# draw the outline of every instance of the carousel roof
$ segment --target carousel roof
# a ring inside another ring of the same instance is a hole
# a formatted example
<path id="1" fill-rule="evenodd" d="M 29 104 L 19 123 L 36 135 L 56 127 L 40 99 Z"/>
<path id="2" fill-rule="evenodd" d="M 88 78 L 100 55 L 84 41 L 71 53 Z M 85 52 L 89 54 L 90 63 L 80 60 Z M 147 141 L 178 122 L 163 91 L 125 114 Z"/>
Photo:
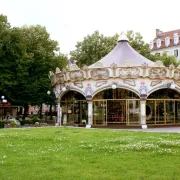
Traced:
<path id="1" fill-rule="evenodd" d="M 123 66 L 127 64 L 127 62 L 131 62 L 132 66 L 140 66 L 145 63 L 149 66 L 151 66 L 155 63 L 146 58 L 141 55 L 136 51 L 129 45 L 128 40 L 125 34 L 123 33 L 122 33 L 119 38 L 117 44 L 111 52 L 104 57 L 98 61 L 99 62 L 103 64 L 103 67 L 110 67 L 113 63 L 118 65 L 119 66 Z M 89 66 L 89 68 L 93 68 L 94 66 L 97 62 Z"/>

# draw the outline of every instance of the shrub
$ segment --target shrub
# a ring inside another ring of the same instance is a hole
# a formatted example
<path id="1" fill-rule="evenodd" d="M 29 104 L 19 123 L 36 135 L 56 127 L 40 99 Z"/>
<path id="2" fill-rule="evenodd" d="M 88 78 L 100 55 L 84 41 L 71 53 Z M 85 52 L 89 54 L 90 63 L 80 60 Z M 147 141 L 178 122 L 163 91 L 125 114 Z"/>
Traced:
<path id="1" fill-rule="evenodd" d="M 35 127 L 37 127 L 39 126 L 39 122 L 35 122 L 34 126 L 35 124 Z"/>
<path id="2" fill-rule="evenodd" d="M 22 120 L 20 121 L 21 125 L 28 124 L 32 123 L 31 122 L 30 120 Z"/>
<path id="3" fill-rule="evenodd" d="M 4 120 L 0 120 L 0 128 L 4 128 L 5 121 Z"/>
<path id="4" fill-rule="evenodd" d="M 40 119 L 38 117 L 34 117 L 32 120 L 33 124 L 37 123 L 36 122 L 40 123 Z"/>
<path id="5" fill-rule="evenodd" d="M 16 123 L 13 121 L 11 121 L 10 124 L 11 127 L 16 127 Z"/>

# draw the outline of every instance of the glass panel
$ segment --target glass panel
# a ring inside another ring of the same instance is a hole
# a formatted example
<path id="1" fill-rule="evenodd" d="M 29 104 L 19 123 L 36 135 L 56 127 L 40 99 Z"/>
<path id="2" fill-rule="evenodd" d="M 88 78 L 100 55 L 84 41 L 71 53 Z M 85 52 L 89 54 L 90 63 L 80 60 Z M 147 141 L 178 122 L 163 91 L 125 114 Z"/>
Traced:
<path id="1" fill-rule="evenodd" d="M 63 101 L 67 101 L 70 100 L 68 101 L 79 100 L 85 100 L 85 97 L 81 94 L 79 92 L 73 91 L 68 91 L 62 98 L 61 100 Z"/>
<path id="2" fill-rule="evenodd" d="M 180 101 L 176 100 L 175 103 L 175 123 L 180 123 Z"/>
<path id="3" fill-rule="evenodd" d="M 156 124 L 165 124 L 164 109 L 164 101 L 162 100 L 156 100 Z"/>
<path id="4" fill-rule="evenodd" d="M 124 89 L 116 88 L 118 89 L 109 89 L 99 92 L 96 96 L 95 94 L 94 100 L 99 99 L 129 99 L 134 98 L 139 99 L 138 95 L 131 91 Z"/>
<path id="5" fill-rule="evenodd" d="M 60 106 L 61 104 L 62 114 L 62 124 L 66 124 L 67 122 L 67 103 L 65 102 L 61 102 Z"/>
<path id="6" fill-rule="evenodd" d="M 87 124 L 88 122 L 88 106 L 87 101 L 82 101 L 81 104 L 81 109 L 80 107 L 81 114 L 80 112 L 81 118 L 80 117 L 81 120 L 81 124 Z"/>
<path id="7" fill-rule="evenodd" d="M 107 103 L 107 121 L 110 125 L 112 123 L 116 123 L 125 124 L 126 122 L 126 101 L 124 100 L 108 100 Z"/>
<path id="8" fill-rule="evenodd" d="M 107 124 L 106 117 L 106 101 L 93 101 L 93 125 L 105 125 Z"/>
<path id="9" fill-rule="evenodd" d="M 128 107 L 129 105 L 128 109 L 128 113 L 129 117 L 128 125 L 140 125 L 140 101 L 138 100 L 128 100 Z"/>
<path id="10" fill-rule="evenodd" d="M 72 102 L 67 102 L 67 123 L 74 121 L 74 115 L 73 102 L 71 101 Z"/>
<path id="11" fill-rule="evenodd" d="M 146 103 L 146 123 L 149 124 L 156 124 L 155 108 L 155 100 L 147 100 Z"/>
<path id="12" fill-rule="evenodd" d="M 170 123 L 174 123 L 175 119 L 175 105 L 174 100 L 167 100 L 165 101 L 166 107 L 165 105 L 166 109 L 166 124 Z"/>
<path id="13" fill-rule="evenodd" d="M 79 124 L 80 122 L 80 101 L 74 101 L 73 107 L 74 105 L 73 109 L 74 123 Z"/>
<path id="14" fill-rule="evenodd" d="M 179 94 L 175 91 L 171 89 L 165 88 L 167 89 L 161 89 L 157 91 L 154 92 L 148 96 L 148 99 L 175 99 L 179 98 Z"/>

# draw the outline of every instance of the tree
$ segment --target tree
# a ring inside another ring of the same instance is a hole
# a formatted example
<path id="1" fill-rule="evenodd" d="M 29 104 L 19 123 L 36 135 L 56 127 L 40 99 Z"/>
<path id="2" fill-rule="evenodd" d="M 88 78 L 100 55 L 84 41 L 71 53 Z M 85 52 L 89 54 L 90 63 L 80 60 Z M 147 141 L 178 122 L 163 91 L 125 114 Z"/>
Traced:
<path id="1" fill-rule="evenodd" d="M 75 50 L 70 52 L 71 55 L 73 59 L 77 60 L 78 65 L 81 66 L 86 65 L 90 65 L 96 62 L 102 58 L 110 52 L 115 46 L 119 35 L 117 34 L 111 37 L 107 37 L 101 34 L 97 31 L 96 31 L 91 35 L 89 35 L 84 38 L 82 42 L 77 42 Z M 131 30 L 126 32 L 127 36 L 127 37 L 132 48 L 133 48 L 139 53 L 143 56 L 151 60 L 151 61 L 155 61 L 159 60 L 163 61 L 164 65 L 167 66 L 171 64 L 173 64 L 176 66 L 179 64 L 174 56 L 167 56 L 167 54 L 164 54 L 161 56 L 151 54 L 149 47 L 149 44 L 145 43 L 141 34 L 137 32 L 135 33 Z"/>
<path id="2" fill-rule="evenodd" d="M 48 75 L 50 70 L 54 70 L 56 67 L 56 65 L 60 65 L 62 62 L 62 67 L 67 64 L 67 57 L 64 55 L 56 55 L 55 51 L 59 51 L 58 44 L 56 41 L 51 40 L 49 35 L 44 27 L 38 25 L 36 26 L 26 26 L 19 28 L 13 28 L 9 29 L 7 34 L 0 45 L 1 45 L 0 53 L 1 65 L 2 71 L 0 77 L 1 85 L 1 89 L 7 92 L 9 98 L 25 106 L 25 111 L 27 111 L 28 104 L 35 105 L 40 105 L 45 102 L 53 100 L 54 96 L 50 98 L 47 94 L 47 90 L 52 89 Z"/>
<path id="3" fill-rule="evenodd" d="M 127 37 L 129 41 L 129 43 L 133 49 L 135 49 L 138 53 L 147 58 L 150 59 L 152 58 L 152 54 L 151 56 L 149 46 L 148 44 L 144 42 L 143 37 L 139 32 L 134 33 L 131 29 L 130 31 L 127 31 Z"/>
<path id="4" fill-rule="evenodd" d="M 86 65 L 90 65 L 96 62 L 106 55 L 113 49 L 116 44 L 116 43 L 118 36 L 117 34 L 111 37 L 108 37 L 101 34 L 97 31 L 95 31 L 92 35 L 88 35 L 88 36 L 84 38 L 82 42 L 77 42 L 76 46 L 76 50 L 70 52 L 71 55 L 74 60 L 78 60 L 77 64 L 80 66 Z"/>
<path id="5" fill-rule="evenodd" d="M 171 55 L 167 55 L 167 54 L 165 51 L 161 56 L 155 55 L 156 59 L 157 60 L 161 60 L 165 66 L 168 66 L 172 64 L 176 67 L 180 64 L 180 63 L 176 58 L 176 57 Z"/>
<path id="6" fill-rule="evenodd" d="M 75 58 L 78 62 L 78 65 L 83 66 L 81 65 L 87 64 L 85 65 L 90 65 L 96 62 L 102 58 L 110 52 L 115 46 L 119 35 L 117 34 L 111 37 L 107 37 L 101 34 L 97 31 L 95 31 L 92 35 L 88 35 L 88 36 L 84 38 L 82 42 L 77 42 L 75 50 L 70 52 L 71 55 L 74 60 Z M 149 49 L 149 45 L 143 41 L 143 38 L 140 33 L 135 33 L 131 30 L 126 33 L 129 40 L 130 45 L 138 52 L 142 55 L 148 58 L 151 57 L 150 51 Z"/>

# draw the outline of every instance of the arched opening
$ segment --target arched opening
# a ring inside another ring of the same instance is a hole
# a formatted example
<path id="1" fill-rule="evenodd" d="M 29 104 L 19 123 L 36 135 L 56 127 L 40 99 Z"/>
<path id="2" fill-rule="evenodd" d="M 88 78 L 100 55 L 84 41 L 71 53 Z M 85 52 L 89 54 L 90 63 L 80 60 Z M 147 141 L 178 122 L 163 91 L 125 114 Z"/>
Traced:
<path id="1" fill-rule="evenodd" d="M 149 124 L 175 124 L 180 123 L 180 94 L 174 90 L 172 89 L 167 89 L 169 88 L 165 89 L 160 89 L 150 94 L 147 99 L 146 104 L 146 123 Z"/>
<path id="2" fill-rule="evenodd" d="M 76 123 L 79 124 L 86 124 L 88 120 L 88 108 L 86 98 L 80 93 L 76 91 L 68 91 L 67 93 L 62 96 L 60 104 L 61 104 L 62 112 L 62 124 Z"/>
<path id="3" fill-rule="evenodd" d="M 93 124 L 96 125 L 113 125 L 117 124 L 122 125 L 140 125 L 140 101 L 139 96 L 135 93 L 127 89 L 124 89 L 119 88 L 115 89 L 107 89 L 100 92 L 96 94 L 93 98 Z"/>

